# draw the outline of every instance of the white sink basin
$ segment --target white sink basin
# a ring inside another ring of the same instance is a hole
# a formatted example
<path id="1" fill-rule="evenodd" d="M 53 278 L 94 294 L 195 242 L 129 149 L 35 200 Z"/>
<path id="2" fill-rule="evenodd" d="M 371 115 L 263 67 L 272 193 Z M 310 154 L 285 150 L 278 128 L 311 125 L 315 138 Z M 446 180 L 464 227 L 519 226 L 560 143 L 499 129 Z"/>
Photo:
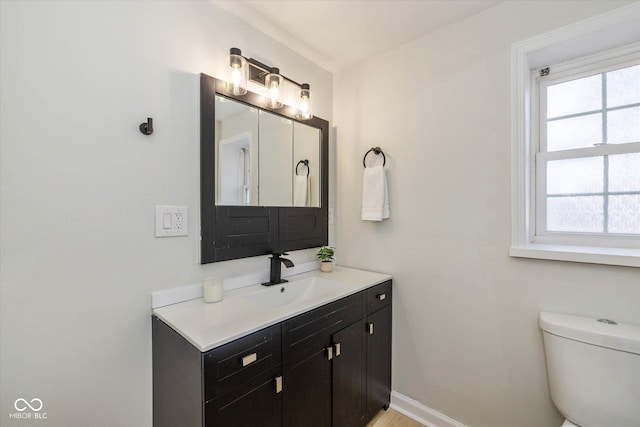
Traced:
<path id="1" fill-rule="evenodd" d="M 344 286 L 336 282 L 316 277 L 311 277 L 277 285 L 262 288 L 242 296 L 243 298 L 263 307 L 272 308 L 277 308 L 301 302 L 306 302 L 314 300 L 325 300 L 342 294 L 341 290 Z"/>

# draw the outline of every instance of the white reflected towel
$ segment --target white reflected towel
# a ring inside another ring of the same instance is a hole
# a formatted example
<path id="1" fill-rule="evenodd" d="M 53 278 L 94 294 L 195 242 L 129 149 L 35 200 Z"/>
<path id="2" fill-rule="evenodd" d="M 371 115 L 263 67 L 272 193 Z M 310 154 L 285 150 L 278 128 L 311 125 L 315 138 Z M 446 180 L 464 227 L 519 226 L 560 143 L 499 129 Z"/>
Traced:
<path id="1" fill-rule="evenodd" d="M 298 207 L 302 207 L 309 206 L 310 200 L 309 178 L 305 175 L 296 175 L 294 179 L 294 206 Z"/>
<path id="2" fill-rule="evenodd" d="M 386 174 L 383 166 L 380 165 L 364 168 L 363 180 L 362 203 L 362 220 L 375 221 L 380 221 L 389 218 L 390 214 Z"/>

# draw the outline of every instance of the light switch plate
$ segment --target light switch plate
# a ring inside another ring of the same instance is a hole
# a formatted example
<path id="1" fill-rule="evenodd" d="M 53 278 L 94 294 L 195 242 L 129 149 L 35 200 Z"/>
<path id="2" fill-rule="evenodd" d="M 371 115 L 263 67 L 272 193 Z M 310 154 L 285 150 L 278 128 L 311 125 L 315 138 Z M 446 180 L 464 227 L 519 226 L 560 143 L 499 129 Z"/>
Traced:
<path id="1" fill-rule="evenodd" d="M 156 206 L 156 237 L 165 237 L 184 236 L 188 235 L 188 208 L 185 206 L 170 206 L 164 205 L 162 206 Z"/>

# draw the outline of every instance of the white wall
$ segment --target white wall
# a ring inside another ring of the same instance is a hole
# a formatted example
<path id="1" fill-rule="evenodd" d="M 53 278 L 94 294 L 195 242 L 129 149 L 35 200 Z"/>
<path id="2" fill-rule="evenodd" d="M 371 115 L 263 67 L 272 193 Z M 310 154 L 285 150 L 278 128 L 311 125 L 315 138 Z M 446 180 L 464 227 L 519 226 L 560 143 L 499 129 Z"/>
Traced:
<path id="1" fill-rule="evenodd" d="M 540 2 L 510 1 L 335 75 L 334 115 L 337 132 L 337 250 L 343 264 L 394 274 L 393 389 L 472 427 L 554 427 L 562 423 L 549 398 L 541 333 L 537 326 L 537 314 L 543 310 L 600 316 L 640 325 L 640 272 L 631 268 L 509 258 L 510 237 L 510 44 L 629 3 L 612 1 L 562 1 Z M 386 152 L 390 185 L 391 218 L 381 224 L 359 220 L 362 156 L 370 147 L 379 145 Z"/>
<path id="2" fill-rule="evenodd" d="M 269 269 L 266 257 L 201 266 L 199 262 L 199 72 L 222 78 L 229 47 L 240 47 L 244 54 L 280 67 L 288 77 L 309 82 L 314 89 L 316 114 L 332 120 L 332 75 L 206 1 L 30 2 L 0 1 L 1 183 L 1 302 L 0 313 L 1 351 L 0 426 L 37 424 L 9 419 L 16 398 L 41 398 L 49 419 L 36 425 L 59 426 L 151 426 L 151 363 L 150 292 L 200 282 L 205 276 L 234 276 Z M 155 204 L 188 205 L 190 228 L 189 237 L 155 239 L 154 234 Z M 137 125 L 153 116 L 155 131 L 152 136 L 141 135 Z M 314 259 L 315 250 L 293 253 L 296 263 Z"/>

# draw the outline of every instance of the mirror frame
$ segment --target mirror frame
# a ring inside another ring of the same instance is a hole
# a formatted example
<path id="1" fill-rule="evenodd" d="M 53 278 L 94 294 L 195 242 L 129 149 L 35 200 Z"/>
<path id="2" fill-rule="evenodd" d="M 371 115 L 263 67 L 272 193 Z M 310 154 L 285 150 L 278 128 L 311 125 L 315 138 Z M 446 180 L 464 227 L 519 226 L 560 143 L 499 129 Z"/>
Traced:
<path id="1" fill-rule="evenodd" d="M 315 116 L 311 119 L 303 121 L 296 119 L 296 109 L 286 105 L 280 109 L 274 110 L 264 106 L 264 96 L 248 91 L 245 95 L 234 95 L 228 90 L 225 82 L 205 74 L 200 74 L 200 184 L 201 264 L 270 254 L 274 252 L 281 252 L 318 247 L 328 244 L 329 123 L 325 120 Z M 320 207 L 225 206 L 216 204 L 216 157 L 215 136 L 216 132 L 215 103 L 215 95 L 220 95 L 245 104 L 320 130 L 320 175 Z"/>

